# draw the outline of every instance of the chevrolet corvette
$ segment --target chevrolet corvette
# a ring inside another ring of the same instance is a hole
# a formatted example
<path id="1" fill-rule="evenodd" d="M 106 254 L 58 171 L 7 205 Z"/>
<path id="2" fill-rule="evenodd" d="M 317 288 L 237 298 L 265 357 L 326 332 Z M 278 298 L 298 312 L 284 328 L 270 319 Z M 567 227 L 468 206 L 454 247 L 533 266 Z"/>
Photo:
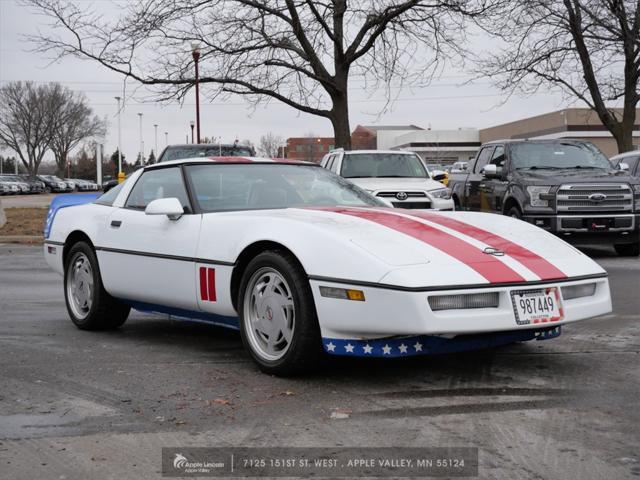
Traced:
<path id="1" fill-rule="evenodd" d="M 214 157 L 163 162 L 136 171 L 122 184 L 104 194 L 60 195 L 52 202 L 45 227 L 44 255 L 49 265 L 64 277 L 64 294 L 68 313 L 75 326 L 86 331 L 121 327 L 132 309 L 238 329 L 246 350 L 264 372 L 288 375 L 315 367 L 325 354 L 384 358 L 462 351 L 530 340 L 543 340 L 559 336 L 562 325 L 602 315 L 612 311 L 607 274 L 600 266 L 569 244 L 537 227 L 510 217 L 471 212 L 444 212 L 391 209 L 387 204 L 320 166 L 304 162 L 236 157 Z"/>

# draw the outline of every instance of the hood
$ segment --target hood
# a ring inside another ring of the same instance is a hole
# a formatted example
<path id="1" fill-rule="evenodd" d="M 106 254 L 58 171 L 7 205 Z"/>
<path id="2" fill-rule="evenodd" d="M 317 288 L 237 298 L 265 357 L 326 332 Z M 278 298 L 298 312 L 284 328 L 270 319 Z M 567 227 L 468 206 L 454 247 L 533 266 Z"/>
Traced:
<path id="1" fill-rule="evenodd" d="M 618 170 L 564 169 L 552 170 L 519 170 L 516 174 L 525 181 L 548 185 L 560 185 L 569 182 L 592 183 L 590 182 L 605 183 L 629 183 L 634 184 L 639 182 L 626 172 Z"/>
<path id="2" fill-rule="evenodd" d="M 366 178 L 346 178 L 361 188 L 372 191 L 388 190 L 391 191 L 411 191 L 415 190 L 422 191 L 431 191 L 446 188 L 443 184 L 429 178 L 419 178 L 405 177 L 401 178 L 377 177 L 370 177 Z"/>
<path id="3" fill-rule="evenodd" d="M 254 226 L 251 236 L 269 234 L 268 240 L 277 241 L 289 247 L 299 258 L 309 276 L 337 278 L 402 286 L 408 288 L 509 283 L 546 280 L 561 280 L 571 277 L 604 273 L 601 267 L 569 244 L 537 227 L 508 217 L 472 212 L 436 212 L 416 211 L 400 212 L 396 209 L 376 208 L 329 207 L 313 209 L 288 209 L 234 214 L 235 222 L 246 223 L 245 214 Z"/>

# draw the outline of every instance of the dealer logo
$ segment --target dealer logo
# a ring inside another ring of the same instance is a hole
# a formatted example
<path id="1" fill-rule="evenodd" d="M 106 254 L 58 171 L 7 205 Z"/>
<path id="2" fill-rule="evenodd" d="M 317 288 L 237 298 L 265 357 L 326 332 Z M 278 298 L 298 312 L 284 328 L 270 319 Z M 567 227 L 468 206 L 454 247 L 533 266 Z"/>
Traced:
<path id="1" fill-rule="evenodd" d="M 188 461 L 186 457 L 185 457 L 180 453 L 176 453 L 174 458 L 173 463 L 174 468 L 179 469 L 183 469 L 184 467 L 188 465 Z"/>
<path id="2" fill-rule="evenodd" d="M 398 192 L 396 195 L 396 197 L 397 199 L 402 201 L 407 199 L 408 198 L 408 194 L 405 192 Z"/>

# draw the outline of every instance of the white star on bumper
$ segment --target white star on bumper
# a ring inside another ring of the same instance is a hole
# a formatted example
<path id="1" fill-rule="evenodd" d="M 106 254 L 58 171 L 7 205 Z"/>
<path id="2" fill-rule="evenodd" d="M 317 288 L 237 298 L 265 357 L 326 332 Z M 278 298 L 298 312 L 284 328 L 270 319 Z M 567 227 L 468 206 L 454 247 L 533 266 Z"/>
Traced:
<path id="1" fill-rule="evenodd" d="M 417 343 L 413 346 L 416 352 L 418 352 L 422 351 L 422 344 L 418 342 L 415 342 Z"/>
<path id="2" fill-rule="evenodd" d="M 391 353 L 391 348 L 387 343 L 383 348 L 383 354 L 388 355 Z"/>
<path id="3" fill-rule="evenodd" d="M 327 350 L 331 352 L 334 352 L 335 350 L 335 346 L 331 341 L 330 343 L 326 345 Z"/>
<path id="4" fill-rule="evenodd" d="M 407 353 L 407 349 L 408 347 L 404 343 L 399 346 L 400 353 Z"/>
<path id="5" fill-rule="evenodd" d="M 345 346 L 346 353 L 353 353 L 354 349 L 354 346 L 350 343 Z"/>
<path id="6" fill-rule="evenodd" d="M 368 344 L 366 344 L 363 348 L 364 353 L 367 354 L 371 354 L 373 348 Z"/>

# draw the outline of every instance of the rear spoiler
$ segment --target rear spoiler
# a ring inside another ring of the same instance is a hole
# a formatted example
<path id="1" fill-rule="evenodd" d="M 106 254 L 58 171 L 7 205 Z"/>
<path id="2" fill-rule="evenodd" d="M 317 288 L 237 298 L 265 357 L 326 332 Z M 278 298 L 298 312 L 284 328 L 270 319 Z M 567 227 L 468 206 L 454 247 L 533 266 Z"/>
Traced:
<path id="1" fill-rule="evenodd" d="M 59 210 L 63 208 L 81 205 L 93 202 L 97 198 L 102 194 L 88 193 L 90 194 L 62 194 L 55 197 L 50 204 L 44 228 L 44 238 L 46 239 L 49 237 L 55 216 Z"/>

